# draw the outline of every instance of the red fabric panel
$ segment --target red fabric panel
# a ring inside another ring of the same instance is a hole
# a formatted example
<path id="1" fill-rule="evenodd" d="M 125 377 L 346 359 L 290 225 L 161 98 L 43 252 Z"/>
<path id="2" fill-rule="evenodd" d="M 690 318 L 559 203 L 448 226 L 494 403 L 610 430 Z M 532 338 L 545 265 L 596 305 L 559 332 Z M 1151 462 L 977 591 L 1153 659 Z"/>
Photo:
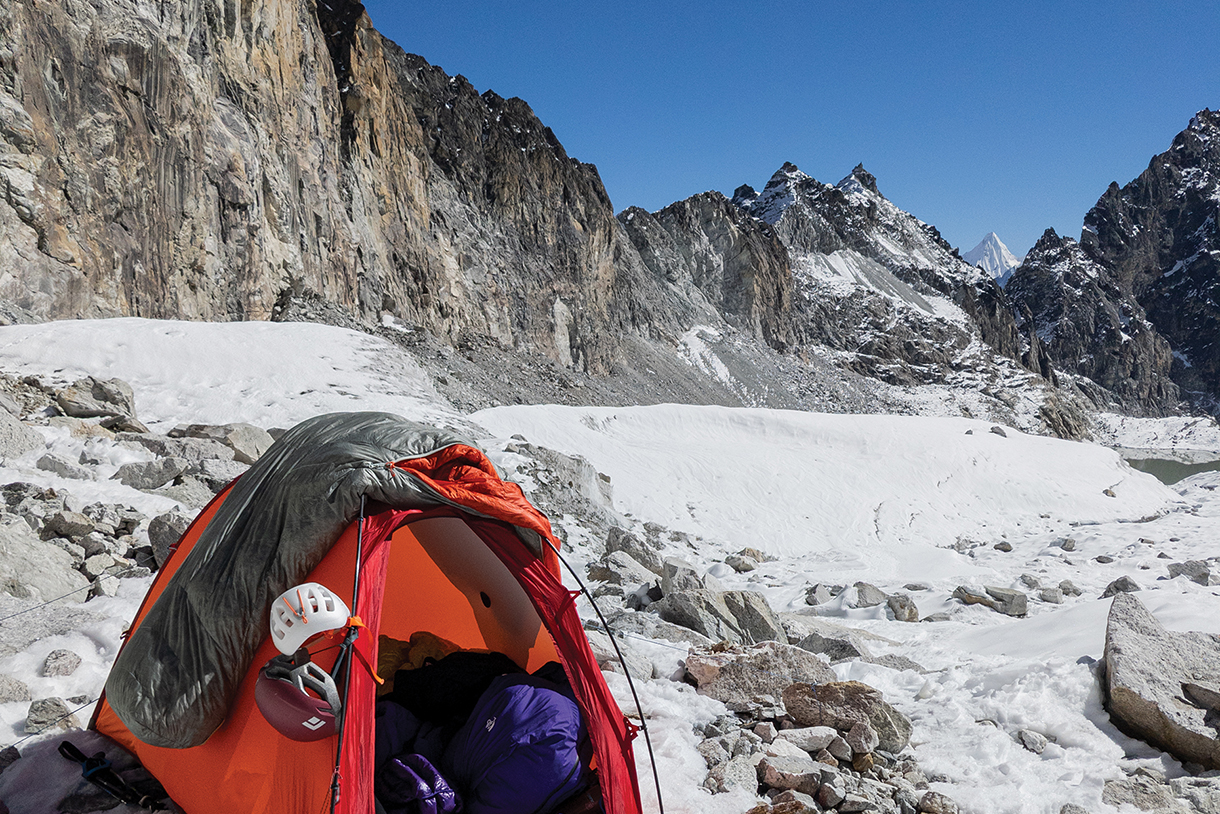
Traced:
<path id="1" fill-rule="evenodd" d="M 364 656 L 352 660 L 344 717 L 343 752 L 340 763 L 340 791 L 336 811 L 342 814 L 367 814 L 374 809 L 373 765 L 374 761 L 376 684 L 366 664 L 375 669 L 377 662 L 377 637 L 380 626 L 390 548 L 387 542 L 390 534 L 397 525 L 396 512 L 383 512 L 364 520 L 362 567 L 358 586 L 359 592 L 354 613 L 367 627 L 356 640 L 356 648 Z"/>
<path id="2" fill-rule="evenodd" d="M 457 444 L 445 448 L 428 457 L 395 462 L 392 467 L 408 471 L 431 488 L 452 502 L 489 517 L 495 518 L 535 532 L 554 543 L 558 547 L 548 519 L 527 500 L 517 484 L 502 480 L 497 474 L 494 466 L 480 450 L 465 445 Z M 544 546 L 543 556 L 557 571 L 558 563 Z"/>

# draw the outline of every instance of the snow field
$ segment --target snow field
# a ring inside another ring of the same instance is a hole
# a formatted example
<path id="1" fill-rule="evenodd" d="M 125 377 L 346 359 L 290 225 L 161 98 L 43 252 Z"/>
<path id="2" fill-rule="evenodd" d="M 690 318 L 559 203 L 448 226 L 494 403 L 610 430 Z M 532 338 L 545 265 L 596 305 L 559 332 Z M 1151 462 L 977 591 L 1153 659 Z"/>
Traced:
<path id="1" fill-rule="evenodd" d="M 1106 448 L 1020 434 L 992 435 L 989 423 L 958 418 L 818 415 L 770 410 L 667 405 L 643 408 L 510 407 L 462 417 L 440 398 L 415 362 L 395 345 L 360 334 L 316 325 L 167 323 L 133 319 L 0 327 L 0 371 L 67 382 L 86 375 L 123 378 L 134 387 L 141 420 L 162 432 L 178 423 L 247 421 L 266 427 L 286 427 L 321 411 L 374 409 L 460 428 L 476 421 L 486 436 L 524 435 L 530 442 L 584 457 L 613 480 L 614 507 L 638 532 L 646 521 L 692 536 L 694 547 L 671 542 L 665 553 L 683 556 L 733 589 L 762 590 L 776 610 L 803 610 L 806 585 L 866 582 L 912 595 L 923 615 L 945 611 L 950 621 L 923 624 L 895 623 L 881 607 L 853 608 L 851 588 L 818 610 L 867 634 L 873 655 L 905 655 L 928 670 L 927 674 L 855 661 L 835 667 L 839 676 L 871 683 L 914 722 L 912 749 L 937 789 L 961 802 L 964 812 L 1055 812 L 1071 801 L 1097 814 L 1116 814 L 1099 800 L 1103 782 L 1138 764 L 1180 775 L 1177 763 L 1111 727 L 1089 661 L 1100 656 L 1108 602 L 1097 598 L 1112 579 L 1128 574 L 1143 587 L 1139 597 L 1169 629 L 1220 632 L 1220 590 L 1166 577 L 1165 563 L 1216 556 L 1220 524 L 1220 474 L 1199 475 L 1170 489 L 1131 469 Z M 127 621 L 133 616 L 149 580 L 123 580 L 121 595 L 80 606 L 103 617 L 71 634 L 44 639 L 0 658 L 0 671 L 26 681 L 35 696 L 96 697 Z M 743 792 L 712 796 L 701 787 L 705 772 L 695 729 L 726 710 L 683 684 L 658 680 L 636 683 L 658 759 L 667 812 L 739 814 L 755 802 Z M 145 453 L 44 428 L 51 450 L 72 461 L 86 450 L 103 460 L 93 481 L 67 481 L 33 467 L 34 455 L 4 463 L 0 477 L 66 489 L 81 500 L 132 505 L 151 517 L 173 503 L 106 480 L 107 473 Z M 958 584 L 1012 586 L 1031 594 L 1029 618 L 1014 619 L 949 598 Z M 48 777 L 17 764 L 0 778 L 7 803 L 45 799 Z M 565 533 L 576 568 L 600 556 L 603 541 L 574 516 L 551 518 Z M 668 643 L 628 642 L 664 676 L 676 672 L 683 654 Z M 61 646 L 82 655 L 82 667 L 70 678 L 40 676 L 47 653 Z M 1056 605 L 1038 601 L 1023 574 L 1051 587 L 1068 578 L 1084 593 Z M 721 561 L 747 545 L 779 557 L 746 574 L 736 574 Z M 0 704 L 0 743 L 23 738 L 25 703 Z M 636 741 L 637 766 L 647 811 L 655 802 L 651 771 L 642 735 Z M 23 743 L 23 753 L 47 753 L 57 783 L 72 767 L 45 748 L 50 738 Z M 1025 750 L 1013 737 L 1025 728 L 1053 739 L 1041 756 Z M 637 714 L 623 676 L 607 673 L 607 681 L 626 714 Z M 1160 436 L 1150 424 L 1123 422 L 1124 434 Z M 515 457 L 488 443 L 493 459 L 512 470 Z"/>

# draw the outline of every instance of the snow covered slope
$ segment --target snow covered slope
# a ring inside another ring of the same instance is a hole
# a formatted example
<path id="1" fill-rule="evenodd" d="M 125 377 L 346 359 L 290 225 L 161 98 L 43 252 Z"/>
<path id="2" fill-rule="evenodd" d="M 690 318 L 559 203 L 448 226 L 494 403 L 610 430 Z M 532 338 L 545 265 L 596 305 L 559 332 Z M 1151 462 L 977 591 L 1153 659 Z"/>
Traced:
<path id="1" fill-rule="evenodd" d="M 823 415 L 785 411 L 663 405 L 625 408 L 506 407 L 478 412 L 472 418 L 499 435 L 522 433 L 533 442 L 588 458 L 600 471 L 612 476 L 617 509 L 717 543 L 732 552 L 746 546 L 799 561 L 811 581 L 855 581 L 863 573 L 890 582 L 936 579 L 973 566 L 951 549 L 958 540 L 996 540 L 1056 526 L 1066 518 L 1089 523 L 1139 519 L 1167 508 L 1176 496 L 1152 477 L 1129 468 L 1112 450 L 1006 430 L 1006 437 L 990 431 L 987 423 L 965 419 L 900 416 Z"/>
<path id="2" fill-rule="evenodd" d="M 981 267 L 1002 286 L 1006 284 L 1012 272 L 1021 263 L 1021 258 L 1016 257 L 1000 239 L 995 232 L 989 232 L 974 248 L 962 255 L 962 259 L 969 264 Z"/>
<path id="3" fill-rule="evenodd" d="M 210 323 L 130 319 L 76 320 L 0 328 L 0 369 L 18 375 L 37 374 L 48 380 L 67 383 L 90 374 L 121 378 L 133 386 L 139 416 L 151 429 L 167 430 L 179 423 L 221 423 L 241 421 L 264 427 L 288 427 L 312 415 L 341 410 L 385 410 L 446 426 L 461 425 L 461 418 L 436 391 L 428 376 L 408 354 L 386 341 L 359 332 L 317 324 L 254 322 Z"/>
<path id="4" fill-rule="evenodd" d="M 1213 558 L 1220 529 L 1220 475 L 1199 475 L 1171 489 L 1129 468 L 1105 448 L 1032 436 L 957 417 L 823 415 L 772 410 L 668 405 L 623 408 L 503 407 L 463 417 L 436 395 L 431 383 L 398 347 L 355 332 L 300 324 L 214 324 L 114 320 L 0 328 L 0 373 L 66 382 L 82 375 L 121 376 L 133 384 L 142 421 L 162 430 L 187 421 L 237 421 L 284 427 L 312 414 L 339 409 L 385 409 L 477 433 L 495 461 L 538 495 L 537 467 L 520 439 L 583 457 L 611 480 L 614 510 L 636 535 L 660 528 L 665 554 L 683 557 L 730 588 L 761 591 L 776 610 L 816 614 L 862 631 L 874 656 L 902 656 L 921 666 L 850 661 L 835 665 L 839 678 L 867 681 L 914 722 L 913 753 L 937 790 L 960 802 L 964 814 L 1055 814 L 1069 801 L 1097 814 L 1119 814 L 1101 801 L 1102 785 L 1137 767 L 1182 775 L 1178 762 L 1116 731 L 1102 707 L 1091 660 L 1100 657 L 1108 602 L 1097 599 L 1110 581 L 1125 574 L 1140 583 L 1142 600 L 1169 629 L 1220 632 L 1220 588 L 1166 577 L 1166 562 Z M 121 594 L 80 605 L 94 620 L 68 633 L 40 639 L 0 660 L 0 673 L 21 679 L 37 697 L 95 698 L 148 579 L 124 579 Z M 637 685 L 657 751 L 667 811 L 673 814 L 739 814 L 758 802 L 742 790 L 713 796 L 701 786 L 706 773 L 695 728 L 725 713 L 725 708 L 681 683 L 660 678 Z M 21 752 L 42 759 L 0 773 L 0 800 L 47 800 L 76 783 L 80 774 L 53 752 L 54 739 L 21 741 Z M 68 481 L 36 467 L 32 453 L 4 462 L 4 483 L 20 480 L 84 495 L 85 484 L 130 492 L 132 502 L 153 497 L 104 479 Z M 950 597 L 957 585 L 1013 587 L 1030 593 L 1029 618 L 1013 619 Z M 914 625 L 888 618 L 884 606 L 860 607 L 856 581 L 910 594 L 922 615 L 945 620 Z M 586 519 L 559 509 L 551 512 L 577 564 L 601 557 L 605 547 Z M 0 702 L 0 746 L 21 740 L 28 702 Z M 686 652 L 669 642 L 643 642 L 624 640 L 670 675 Z M 58 647 L 81 654 L 82 666 L 70 677 L 43 676 L 40 665 Z M 750 572 L 736 573 L 723 560 L 748 545 L 777 557 Z M 810 582 L 846 586 L 833 600 L 811 609 L 804 601 Z M 1056 587 L 1065 579 L 1083 591 L 1058 603 L 1039 600 L 1036 585 Z M 1025 750 L 1013 737 L 1023 729 L 1051 738 L 1042 755 Z M 607 678 L 624 709 L 632 709 L 631 694 L 619 674 Z M 44 426 L 44 435 L 57 451 L 82 442 Z M 637 752 L 647 802 L 650 772 L 642 745 Z M 119 455 L 129 448 L 94 438 L 90 446 Z M 1197 430 L 1191 435 L 1197 447 L 1217 438 Z M 22 625 L 7 622 L 5 641 Z M 128 500 L 116 490 L 106 500 Z"/>

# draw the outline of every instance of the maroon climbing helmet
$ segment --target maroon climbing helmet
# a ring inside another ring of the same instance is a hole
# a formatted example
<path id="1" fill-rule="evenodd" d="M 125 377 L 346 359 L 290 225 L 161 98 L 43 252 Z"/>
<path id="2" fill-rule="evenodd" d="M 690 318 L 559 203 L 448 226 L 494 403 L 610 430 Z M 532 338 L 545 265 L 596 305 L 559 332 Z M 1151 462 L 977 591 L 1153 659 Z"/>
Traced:
<path id="1" fill-rule="evenodd" d="M 276 655 L 260 671 L 255 688 L 255 700 L 262 715 L 280 733 L 294 741 L 310 741 L 319 740 L 335 734 L 337 722 L 342 705 L 336 685 L 329 673 L 311 661 L 308 651 L 303 648 L 291 656 Z"/>

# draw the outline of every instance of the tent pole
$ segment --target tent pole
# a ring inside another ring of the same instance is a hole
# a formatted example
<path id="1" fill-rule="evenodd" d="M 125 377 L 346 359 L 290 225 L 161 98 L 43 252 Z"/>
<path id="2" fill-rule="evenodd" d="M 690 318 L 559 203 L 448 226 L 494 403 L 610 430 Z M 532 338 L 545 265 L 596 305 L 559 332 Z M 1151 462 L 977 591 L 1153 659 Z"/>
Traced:
<path id="1" fill-rule="evenodd" d="M 614 634 L 593 597 L 578 574 L 549 539 L 544 536 L 542 537 L 576 581 L 581 591 L 589 600 L 614 649 L 625 676 L 641 721 L 641 727 L 649 755 L 657 796 L 659 814 L 664 814 L 664 808 L 658 770 L 646 719 L 634 683 Z"/>
<path id="2" fill-rule="evenodd" d="M 358 628 L 349 625 L 338 659 L 344 660 L 343 702 L 337 729 L 337 743 L 335 763 L 332 777 L 330 813 L 335 814 L 339 799 L 340 787 L 340 772 L 343 750 L 350 684 L 352 660 L 349 653 L 359 634 Z M 352 602 L 351 609 L 354 616 L 359 614 L 358 605 L 362 560 L 363 535 L 366 504 L 366 496 L 362 494 L 361 499 L 357 535 L 357 541 Z"/>

